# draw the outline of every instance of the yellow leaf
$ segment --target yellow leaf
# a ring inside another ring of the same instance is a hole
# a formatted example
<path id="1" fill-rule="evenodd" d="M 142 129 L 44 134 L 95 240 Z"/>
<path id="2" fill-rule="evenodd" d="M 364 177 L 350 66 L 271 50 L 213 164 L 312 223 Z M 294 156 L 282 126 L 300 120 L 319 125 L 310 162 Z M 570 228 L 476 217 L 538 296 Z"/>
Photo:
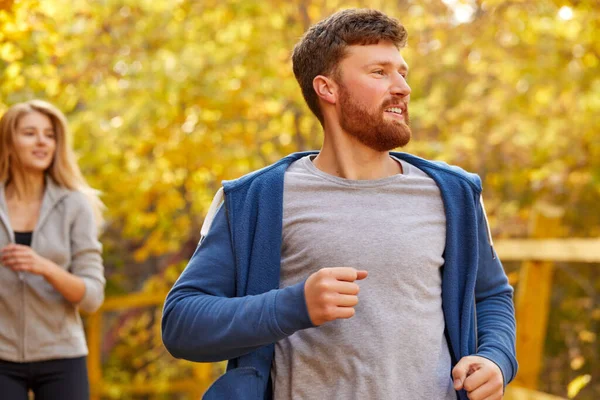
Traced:
<path id="1" fill-rule="evenodd" d="M 3 44 L 0 48 L 0 58 L 8 63 L 10 63 L 23 58 L 23 51 L 10 42 L 9 42 Z"/>
<path id="2" fill-rule="evenodd" d="M 584 342 L 591 343 L 595 342 L 596 338 L 596 334 L 593 332 L 586 330 L 582 330 L 584 331 L 579 332 L 579 338 Z"/>
<path id="3" fill-rule="evenodd" d="M 568 398 L 572 399 L 573 398 L 591 381 L 591 376 L 592 375 L 587 374 L 579 376 L 572 381 L 568 384 Z"/>
<path id="4" fill-rule="evenodd" d="M 570 365 L 573 370 L 579 370 L 585 363 L 585 359 L 583 356 L 579 355 L 572 360 L 571 361 Z"/>
<path id="5" fill-rule="evenodd" d="M 21 70 L 19 64 L 15 63 L 11 63 L 5 71 L 5 77 L 8 79 L 13 79 L 17 77 L 20 74 Z"/>

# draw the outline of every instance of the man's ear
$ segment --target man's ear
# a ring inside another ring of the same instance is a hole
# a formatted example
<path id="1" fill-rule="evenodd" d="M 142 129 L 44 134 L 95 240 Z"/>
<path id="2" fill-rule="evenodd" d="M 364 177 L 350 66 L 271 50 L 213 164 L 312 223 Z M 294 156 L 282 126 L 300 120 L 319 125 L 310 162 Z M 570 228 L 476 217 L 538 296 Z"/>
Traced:
<path id="1" fill-rule="evenodd" d="M 318 97 L 323 101 L 330 104 L 336 104 L 337 100 L 338 92 L 338 85 L 331 79 L 327 77 L 322 75 L 317 75 L 313 80 L 313 87 Z"/>

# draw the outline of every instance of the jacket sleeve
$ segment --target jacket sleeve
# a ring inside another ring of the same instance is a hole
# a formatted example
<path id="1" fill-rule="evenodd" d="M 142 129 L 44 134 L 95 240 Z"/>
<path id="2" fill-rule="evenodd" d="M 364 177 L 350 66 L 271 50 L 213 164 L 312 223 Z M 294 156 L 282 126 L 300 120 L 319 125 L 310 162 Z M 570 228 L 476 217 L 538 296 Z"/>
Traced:
<path id="1" fill-rule="evenodd" d="M 260 347 L 277 341 L 294 333 L 295 331 L 313 326 L 308 315 L 304 295 L 304 282 L 282 289 L 276 289 L 262 294 L 235 297 L 235 262 L 226 214 L 225 207 L 221 206 L 218 210 L 207 235 L 200 243 L 185 269 L 167 296 L 164 307 L 162 321 L 162 338 L 166 348 L 175 357 L 200 362 L 211 362 L 231 359 L 248 353 Z"/>
<path id="2" fill-rule="evenodd" d="M 69 267 L 69 271 L 83 280 L 85 285 L 85 293 L 78 305 L 81 310 L 90 313 L 95 312 L 102 304 L 104 300 L 104 290 L 105 286 L 104 269 L 102 259 L 102 246 L 98 239 L 98 235 L 95 218 L 90 204 L 84 194 L 77 192 L 79 207 L 71 226 L 70 230 L 71 252 L 71 262 Z"/>
<path id="3" fill-rule="evenodd" d="M 513 301 L 513 289 L 510 285 L 501 263 L 494 250 L 483 204 L 480 202 L 477 212 L 479 251 L 479 262 L 475 293 L 476 301 L 476 309 L 478 345 L 477 355 L 489 359 L 498 365 L 502 372 L 505 386 L 514 379 L 518 368 L 515 349 L 516 335 L 516 325 Z"/>

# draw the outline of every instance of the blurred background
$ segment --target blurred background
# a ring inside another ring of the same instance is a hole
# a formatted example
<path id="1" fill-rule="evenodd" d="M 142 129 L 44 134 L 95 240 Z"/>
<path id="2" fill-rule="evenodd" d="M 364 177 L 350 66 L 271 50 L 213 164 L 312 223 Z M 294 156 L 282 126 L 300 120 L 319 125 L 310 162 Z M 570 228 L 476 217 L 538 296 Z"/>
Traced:
<path id="1" fill-rule="evenodd" d="M 107 280 L 107 301 L 99 313 L 86 317 L 91 385 L 96 399 L 196 399 L 223 368 L 223 364 L 196 364 L 173 359 L 162 346 L 160 331 L 161 302 L 196 247 L 203 218 L 220 183 L 266 165 L 293 151 L 320 148 L 322 129 L 305 105 L 291 69 L 290 51 L 308 26 L 337 10 L 352 7 L 375 7 L 399 19 L 408 29 L 410 41 L 402 53 L 410 66 L 412 140 L 405 150 L 423 157 L 443 160 L 479 174 L 484 181 L 484 197 L 497 250 L 516 289 L 520 372 L 507 399 L 600 398 L 599 324 L 600 320 L 600 25 L 600 0 L 401 0 L 391 1 L 284 0 L 0 0 L 0 115 L 10 104 L 38 97 L 54 103 L 68 115 L 81 168 L 92 186 L 102 191 L 108 221 L 102 236 Z M 518 390 L 517 386 L 548 394 Z"/>

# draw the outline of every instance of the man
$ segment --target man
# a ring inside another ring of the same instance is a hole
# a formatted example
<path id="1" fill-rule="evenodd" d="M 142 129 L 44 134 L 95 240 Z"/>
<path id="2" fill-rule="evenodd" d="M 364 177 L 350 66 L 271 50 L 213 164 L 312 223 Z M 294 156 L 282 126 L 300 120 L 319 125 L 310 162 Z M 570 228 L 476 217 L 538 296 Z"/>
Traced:
<path id="1" fill-rule="evenodd" d="M 205 399 L 453 399 L 491 400 L 502 398 L 504 386 L 516 376 L 515 327 L 512 290 L 493 249 L 482 204 L 480 178 L 457 168 L 390 151 L 410 141 L 408 66 L 398 51 L 406 43 L 406 30 L 395 20 L 375 10 L 344 10 L 312 26 L 293 50 L 293 68 L 307 103 L 325 129 L 322 151 L 293 154 L 270 166 L 233 181 L 225 182 L 208 212 L 200 245 L 166 299 L 162 324 L 164 343 L 173 356 L 201 362 L 229 360 L 228 371 L 205 393 Z"/>

